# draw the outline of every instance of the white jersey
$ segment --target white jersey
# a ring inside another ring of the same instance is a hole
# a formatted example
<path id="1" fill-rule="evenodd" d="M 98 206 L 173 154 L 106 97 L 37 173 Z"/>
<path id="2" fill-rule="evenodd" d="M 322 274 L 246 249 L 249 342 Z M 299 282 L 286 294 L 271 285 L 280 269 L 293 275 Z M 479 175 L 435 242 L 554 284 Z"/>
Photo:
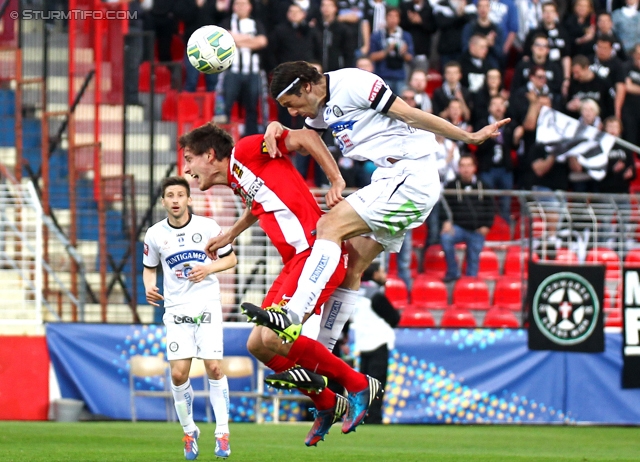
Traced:
<path id="1" fill-rule="evenodd" d="M 380 77 L 366 71 L 354 68 L 348 68 L 325 73 L 327 84 L 327 95 L 325 105 L 314 119 L 307 118 L 305 123 L 310 128 L 318 130 L 330 129 L 338 143 L 343 155 L 358 160 L 371 160 L 378 167 L 388 167 L 392 165 L 386 158 L 403 159 L 416 159 L 427 156 L 437 151 L 438 147 L 434 134 L 427 131 L 416 129 L 399 120 L 387 116 L 387 112 L 397 97 L 389 88 Z"/>
<path id="2" fill-rule="evenodd" d="M 191 282 L 187 278 L 192 268 L 197 265 L 205 265 L 211 263 L 204 250 L 204 246 L 210 238 L 220 235 L 222 230 L 215 220 L 201 216 L 191 215 L 189 222 L 181 228 L 175 228 L 169 224 L 168 219 L 164 219 L 148 229 L 144 241 L 143 263 L 145 267 L 156 268 L 161 262 L 163 271 L 163 285 L 164 307 L 168 309 L 175 306 L 196 303 L 201 305 L 213 300 L 220 300 L 220 291 L 219 282 L 215 274 L 210 274 L 202 281 L 198 283 Z M 233 250 L 230 244 L 218 250 L 218 257 L 228 256 Z"/>

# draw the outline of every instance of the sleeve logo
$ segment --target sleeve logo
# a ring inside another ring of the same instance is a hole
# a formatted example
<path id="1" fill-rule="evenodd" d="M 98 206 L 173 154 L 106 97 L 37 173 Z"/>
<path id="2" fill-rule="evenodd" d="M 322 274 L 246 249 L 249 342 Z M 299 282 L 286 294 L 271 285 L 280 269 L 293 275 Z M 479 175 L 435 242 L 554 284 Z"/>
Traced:
<path id="1" fill-rule="evenodd" d="M 144 245 L 143 252 L 145 256 L 148 256 L 149 254 L 149 248 L 148 244 L 144 243 Z"/>
<path id="2" fill-rule="evenodd" d="M 372 103 L 376 98 L 379 92 L 382 88 L 384 83 L 380 80 L 376 80 L 370 92 L 368 99 Z"/>

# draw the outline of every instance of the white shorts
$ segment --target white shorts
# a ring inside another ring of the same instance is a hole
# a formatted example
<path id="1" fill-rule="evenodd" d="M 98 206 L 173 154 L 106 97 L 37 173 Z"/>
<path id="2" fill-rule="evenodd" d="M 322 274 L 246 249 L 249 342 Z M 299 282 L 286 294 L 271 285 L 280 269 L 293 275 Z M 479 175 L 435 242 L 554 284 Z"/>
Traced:
<path id="1" fill-rule="evenodd" d="M 223 359 L 223 333 L 222 310 L 220 300 L 210 302 L 206 305 L 195 308 L 191 305 L 173 307 L 164 313 L 163 320 L 166 330 L 167 360 L 174 360 L 194 358 L 207 359 Z"/>
<path id="2" fill-rule="evenodd" d="M 439 199 L 441 189 L 438 171 L 432 155 L 416 160 L 400 160 L 391 167 L 385 168 L 380 167 L 373 173 L 371 184 L 349 195 L 346 199 L 359 215 L 371 229 L 372 233 L 368 235 L 378 242 L 389 252 L 398 252 L 403 242 L 405 233 L 409 230 L 419 226 L 424 222 Z"/>

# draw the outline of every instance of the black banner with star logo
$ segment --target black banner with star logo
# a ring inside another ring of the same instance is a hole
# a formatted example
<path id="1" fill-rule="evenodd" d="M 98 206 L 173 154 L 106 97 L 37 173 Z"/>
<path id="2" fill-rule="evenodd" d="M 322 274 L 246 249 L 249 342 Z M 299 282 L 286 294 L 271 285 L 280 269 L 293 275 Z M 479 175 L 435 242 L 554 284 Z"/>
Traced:
<path id="1" fill-rule="evenodd" d="M 604 351 L 604 322 L 603 309 L 605 270 L 604 265 L 582 266 L 573 266 L 549 264 L 541 264 L 530 262 L 527 298 L 529 332 L 528 343 L 530 350 L 547 350 L 595 353 Z"/>

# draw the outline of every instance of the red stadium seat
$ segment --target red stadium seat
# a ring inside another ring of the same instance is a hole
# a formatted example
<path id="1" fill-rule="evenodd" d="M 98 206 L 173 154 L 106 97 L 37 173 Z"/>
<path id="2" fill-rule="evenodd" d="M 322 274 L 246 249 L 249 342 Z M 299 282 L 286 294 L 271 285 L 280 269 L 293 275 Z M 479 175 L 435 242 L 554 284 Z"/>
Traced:
<path id="1" fill-rule="evenodd" d="M 594 248 L 587 253 L 586 262 L 593 263 L 605 263 L 605 279 L 616 280 L 620 277 L 620 258 L 616 252 L 607 248 Z"/>
<path id="2" fill-rule="evenodd" d="M 497 279 L 499 276 L 499 262 L 497 254 L 491 249 L 487 248 L 483 248 L 479 256 L 479 267 L 477 277 L 484 279 Z M 466 260 L 463 265 L 463 273 L 466 272 Z"/>
<path id="3" fill-rule="evenodd" d="M 494 328 L 521 328 L 520 323 L 511 310 L 498 307 L 493 307 L 487 312 L 483 321 L 483 327 Z"/>
<path id="4" fill-rule="evenodd" d="M 511 238 L 511 230 L 509 225 L 500 215 L 496 215 L 492 226 L 489 232 L 486 237 L 486 241 L 509 241 Z"/>
<path id="5" fill-rule="evenodd" d="M 638 267 L 640 267 L 640 249 L 631 249 L 627 254 L 624 259 L 624 262 L 625 266 Z"/>
<path id="6" fill-rule="evenodd" d="M 440 327 L 445 328 L 472 328 L 477 326 L 477 323 L 472 313 L 468 310 L 455 307 L 451 307 L 444 311 L 441 321 Z"/>
<path id="7" fill-rule="evenodd" d="M 385 286 L 385 294 L 391 303 L 396 307 L 408 304 L 408 292 L 407 288 L 405 284 L 401 279 L 393 277 L 388 277 Z"/>
<path id="8" fill-rule="evenodd" d="M 519 278 L 505 276 L 497 280 L 494 292 L 494 306 L 515 311 L 520 311 L 522 308 L 522 284 Z"/>
<path id="9" fill-rule="evenodd" d="M 432 245 L 427 248 L 424 257 L 424 274 L 441 279 L 445 275 L 447 267 L 444 252 L 440 245 Z"/>
<path id="10" fill-rule="evenodd" d="M 505 257 L 504 270 L 504 275 L 509 276 L 520 277 L 522 269 L 526 278 L 528 274 L 528 267 L 529 255 L 528 250 L 519 246 L 511 246 L 507 248 Z M 539 260 L 538 255 L 534 253 L 532 258 L 534 262 Z"/>
<path id="11" fill-rule="evenodd" d="M 557 249 L 556 252 L 555 261 L 561 263 L 570 264 L 574 264 L 578 263 L 578 258 L 577 254 L 573 251 L 568 249 Z"/>
<path id="12" fill-rule="evenodd" d="M 165 93 L 171 90 L 171 71 L 166 66 L 155 64 L 155 78 L 154 91 L 158 93 Z M 146 61 L 139 66 L 139 92 L 150 92 L 150 63 Z"/>
<path id="13" fill-rule="evenodd" d="M 453 303 L 457 308 L 466 309 L 485 310 L 490 308 L 490 294 L 487 284 L 481 278 L 467 277 L 463 277 L 456 282 L 453 293 Z"/>
<path id="14" fill-rule="evenodd" d="M 414 280 L 411 292 L 411 296 L 412 302 L 421 306 L 431 309 L 444 309 L 449 305 L 448 300 L 448 292 L 447 287 L 442 280 L 432 277 L 426 275 L 420 274 Z"/>
<path id="15" fill-rule="evenodd" d="M 409 305 L 402 312 L 400 321 L 397 327 L 435 327 L 435 321 L 433 316 L 429 310 L 421 306 Z"/>
<path id="16" fill-rule="evenodd" d="M 427 224 L 423 224 L 418 227 L 412 230 L 412 245 L 414 249 L 422 249 L 425 244 L 427 233 Z"/>

